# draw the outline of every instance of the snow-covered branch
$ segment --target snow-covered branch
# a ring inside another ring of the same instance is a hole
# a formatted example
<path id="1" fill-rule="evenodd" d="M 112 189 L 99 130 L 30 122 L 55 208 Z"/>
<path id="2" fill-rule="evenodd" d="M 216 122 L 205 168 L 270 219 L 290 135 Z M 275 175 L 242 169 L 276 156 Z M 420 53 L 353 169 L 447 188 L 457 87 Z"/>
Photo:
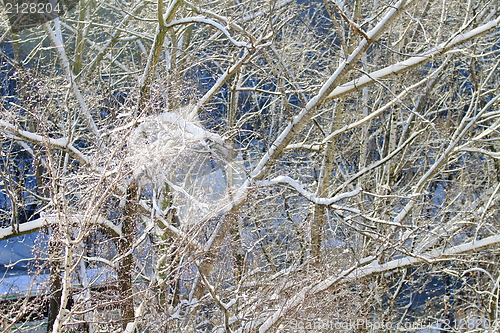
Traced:
<path id="1" fill-rule="evenodd" d="M 46 214 L 41 217 L 32 221 L 19 224 L 19 232 L 10 227 L 0 228 L 0 241 L 18 236 L 35 232 L 55 224 L 59 222 L 60 218 L 59 214 Z M 99 225 L 115 236 L 119 236 L 122 234 L 121 227 L 114 224 L 110 221 L 99 216 L 97 217 L 87 217 L 83 215 L 75 214 L 77 215 L 72 215 L 66 218 L 70 224 L 81 225 L 84 219 Z"/>
<path id="2" fill-rule="evenodd" d="M 359 268 L 350 273 L 343 278 L 343 282 L 352 282 L 374 275 L 389 272 L 398 269 L 436 261 L 452 260 L 457 256 L 479 251 L 500 244 L 500 235 L 494 235 L 478 241 L 474 241 L 455 246 L 442 250 L 435 250 L 425 254 L 413 257 L 408 256 L 381 264 L 375 261 L 368 265 Z M 314 293 L 322 291 L 332 286 L 331 279 L 327 279 L 316 286 L 312 290 Z"/>
<path id="3" fill-rule="evenodd" d="M 403 72 L 429 61 L 443 54 L 457 46 L 482 35 L 498 27 L 500 23 L 500 16 L 495 19 L 465 34 L 460 34 L 449 41 L 443 43 L 419 56 L 412 57 L 404 61 L 400 62 L 363 76 L 357 79 L 353 80 L 334 89 L 328 96 L 326 100 L 327 102 L 345 95 L 346 94 L 359 90 L 366 86 L 374 83 L 381 79 L 388 78 L 394 75 L 403 73 Z"/>
<path id="4" fill-rule="evenodd" d="M 400 13 L 400 9 L 412 2 L 402 0 L 390 8 L 387 13 L 375 27 L 367 33 L 369 40 L 363 39 L 358 46 L 348 58 L 343 62 L 339 66 L 326 82 L 323 85 L 317 95 L 310 99 L 306 106 L 302 109 L 300 113 L 294 117 L 292 121 L 279 135 L 251 173 L 250 176 L 257 180 L 262 180 L 265 176 L 267 169 L 271 166 L 271 162 L 277 160 L 293 137 L 300 132 L 313 116 L 313 112 L 316 108 L 324 103 L 326 99 L 347 73 L 359 60 L 372 43 L 382 34 L 389 25 Z"/>
<path id="5" fill-rule="evenodd" d="M 317 197 L 305 189 L 304 189 L 303 185 L 299 183 L 293 179 L 287 176 L 279 176 L 271 180 L 256 181 L 258 182 L 254 183 L 258 186 L 270 186 L 280 184 L 286 184 L 290 186 L 310 201 L 316 204 L 321 205 L 331 205 L 337 202 L 357 195 L 361 192 L 361 188 L 358 188 L 352 191 L 341 194 L 336 196 L 332 198 L 325 198 Z"/>
<path id="6" fill-rule="evenodd" d="M 486 213 L 491 205 L 497 205 L 500 198 L 497 194 L 500 189 L 500 182 L 486 190 L 485 190 L 483 194 L 460 212 L 460 213 L 456 215 L 445 223 L 441 223 L 436 226 L 423 235 L 419 240 L 413 251 L 415 253 L 420 254 L 434 246 L 445 237 L 455 234 L 459 229 L 470 225 L 471 221 L 464 218 L 468 215 L 471 214 L 482 216 Z"/>
<path id="7" fill-rule="evenodd" d="M 0 241 L 14 237 L 31 233 L 42 229 L 48 224 L 44 218 L 40 218 L 35 220 L 20 224 L 18 228 L 19 230 L 18 232 L 11 227 L 0 228 Z"/>
<path id="8" fill-rule="evenodd" d="M 70 154 L 74 158 L 83 164 L 88 164 L 90 163 L 88 158 L 71 144 L 69 142 L 67 138 L 63 138 L 55 139 L 46 137 L 27 131 L 17 129 L 14 125 L 4 121 L 0 121 L 0 127 L 6 134 L 14 137 L 19 140 L 26 141 L 37 144 L 51 147 L 60 149 Z"/>
<path id="9" fill-rule="evenodd" d="M 400 102 L 402 98 L 408 94 L 411 91 L 417 88 L 428 81 L 432 79 L 442 70 L 443 70 L 444 66 L 442 65 L 432 73 L 426 77 L 415 84 L 407 88 L 404 88 L 402 92 L 395 97 L 395 98 L 378 109 L 372 112 L 361 120 L 354 122 L 339 129 L 328 135 L 322 142 L 323 144 L 331 140 L 335 137 L 343 133 L 360 126 L 370 121 L 379 115 L 383 114 L 387 110 L 396 104 Z"/>
<path id="10" fill-rule="evenodd" d="M 314 144 L 298 143 L 296 144 L 289 144 L 286 148 L 286 150 L 290 150 L 299 149 L 315 151 L 320 151 L 322 146 L 321 144 Z"/>
<path id="11" fill-rule="evenodd" d="M 459 151 L 466 152 L 483 154 L 495 159 L 500 159 L 500 152 L 492 152 L 485 149 L 480 148 L 466 147 L 458 147 L 460 148 L 456 150 Z"/>

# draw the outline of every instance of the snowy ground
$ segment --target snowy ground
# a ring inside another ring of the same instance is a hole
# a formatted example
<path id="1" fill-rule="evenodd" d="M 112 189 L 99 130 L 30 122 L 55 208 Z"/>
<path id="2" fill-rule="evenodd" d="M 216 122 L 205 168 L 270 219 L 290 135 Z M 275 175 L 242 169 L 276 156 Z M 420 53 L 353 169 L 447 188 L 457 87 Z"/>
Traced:
<path id="1" fill-rule="evenodd" d="M 35 245 L 39 236 L 38 232 L 29 234 L 6 240 L 0 241 L 0 277 L 12 269 L 17 270 L 27 270 L 27 263 L 26 259 L 33 258 L 33 250 L 36 246 Z"/>
<path id="2" fill-rule="evenodd" d="M 44 284 L 49 278 L 48 274 L 41 274 L 37 276 L 29 276 L 24 272 L 17 272 L 10 276 L 5 274 L 3 278 L 0 278 L 0 299 L 8 297 L 24 296 L 28 295 L 34 295 L 38 294 L 43 293 L 45 289 Z"/>

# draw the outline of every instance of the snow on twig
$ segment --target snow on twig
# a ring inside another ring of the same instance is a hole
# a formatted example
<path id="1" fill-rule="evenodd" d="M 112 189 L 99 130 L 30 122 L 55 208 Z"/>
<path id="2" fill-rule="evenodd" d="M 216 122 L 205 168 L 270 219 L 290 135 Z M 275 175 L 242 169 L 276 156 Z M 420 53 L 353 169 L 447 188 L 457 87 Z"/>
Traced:
<path id="1" fill-rule="evenodd" d="M 366 123 L 381 114 L 388 109 L 397 103 L 406 95 L 411 91 L 419 86 L 435 77 L 438 73 L 444 69 L 443 65 L 438 68 L 431 74 L 415 84 L 407 88 L 403 88 L 403 91 L 392 100 L 375 111 L 372 112 L 361 120 L 354 122 L 339 129 L 328 135 L 321 143 L 324 144 L 333 139 L 332 138 L 352 129 L 360 126 Z"/>
<path id="2" fill-rule="evenodd" d="M 46 221 L 43 217 L 35 220 L 20 224 L 19 223 L 18 232 L 11 227 L 1 228 L 0 231 L 0 241 L 17 236 L 26 234 L 37 231 L 41 229 L 45 226 Z"/>
<path id="3" fill-rule="evenodd" d="M 325 198 L 317 197 L 305 189 L 302 184 L 287 176 L 279 176 L 271 180 L 256 181 L 258 182 L 254 183 L 258 186 L 269 186 L 279 184 L 286 184 L 290 186 L 310 201 L 317 204 L 322 205 L 331 205 L 339 201 L 355 196 L 361 192 L 361 188 L 358 188 L 350 192 L 343 193 L 332 198 Z"/>
<path id="4" fill-rule="evenodd" d="M 386 78 L 403 72 L 431 60 L 436 57 L 443 54 L 457 46 L 496 28 L 500 23 L 500 17 L 497 18 L 467 33 L 458 35 L 449 41 L 441 44 L 419 56 L 412 57 L 404 61 L 392 65 L 366 75 L 364 75 L 359 78 L 337 87 L 327 97 L 326 101 L 329 101 L 360 89 L 378 80 Z"/>
<path id="5" fill-rule="evenodd" d="M 13 125 L 4 121 L 0 121 L 0 127 L 3 131 L 16 137 L 21 140 L 22 140 L 42 145 L 61 149 L 67 152 L 78 161 L 83 164 L 90 164 L 88 158 L 72 145 L 69 142 L 67 138 L 62 138 L 56 139 L 44 137 L 40 135 L 31 132 L 18 129 Z"/>
<path id="6" fill-rule="evenodd" d="M 58 222 L 60 217 L 56 214 L 47 214 L 32 221 L 19 224 L 19 231 L 15 231 L 10 227 L 0 228 L 0 241 L 11 238 L 30 233 L 46 228 Z M 75 214 L 67 217 L 67 219 L 70 223 L 81 224 L 83 220 L 88 219 L 97 224 L 102 226 L 115 236 L 121 236 L 121 227 L 114 224 L 110 221 L 100 216 L 90 217 L 79 214 Z"/>
<path id="7" fill-rule="evenodd" d="M 320 151 L 322 146 L 321 144 L 316 143 L 314 144 L 298 143 L 296 144 L 290 144 L 284 149 L 289 150 L 300 149 L 314 151 Z"/>

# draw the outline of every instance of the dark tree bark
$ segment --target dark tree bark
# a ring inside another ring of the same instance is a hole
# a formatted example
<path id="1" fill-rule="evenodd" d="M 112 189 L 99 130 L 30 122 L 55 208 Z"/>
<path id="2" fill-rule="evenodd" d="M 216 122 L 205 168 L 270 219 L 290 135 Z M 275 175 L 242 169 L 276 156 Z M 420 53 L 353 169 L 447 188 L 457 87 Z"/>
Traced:
<path id="1" fill-rule="evenodd" d="M 118 273 L 117 271 L 120 296 L 122 302 L 121 306 L 122 312 L 123 329 L 125 329 L 128 323 L 134 321 L 134 313 L 132 276 L 132 272 L 134 264 L 132 247 L 134 239 L 135 229 L 135 220 L 137 212 L 138 190 L 137 184 L 134 181 L 127 189 L 126 203 L 123 211 L 122 232 L 122 237 L 117 240 L 119 253 L 124 257 L 119 262 Z"/>
<path id="2" fill-rule="evenodd" d="M 60 260 L 62 247 L 57 237 L 52 236 L 49 245 L 49 251 L 52 257 L 50 264 L 50 287 L 49 310 L 48 323 L 47 328 L 47 332 L 52 332 L 53 325 L 59 313 L 61 303 L 62 291 L 62 283 L 61 270 L 62 266 Z"/>

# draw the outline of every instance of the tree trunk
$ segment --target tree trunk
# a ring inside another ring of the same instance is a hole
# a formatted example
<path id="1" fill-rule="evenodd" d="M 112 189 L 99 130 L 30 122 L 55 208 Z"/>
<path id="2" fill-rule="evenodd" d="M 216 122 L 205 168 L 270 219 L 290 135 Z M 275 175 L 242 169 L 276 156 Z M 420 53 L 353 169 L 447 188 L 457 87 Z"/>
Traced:
<path id="1" fill-rule="evenodd" d="M 124 330 L 128 323 L 134 321 L 134 312 L 132 276 L 133 264 L 133 254 L 132 247 L 134 239 L 135 227 L 135 219 L 137 212 L 138 189 L 137 185 L 134 181 L 127 189 L 126 201 L 123 213 L 122 232 L 122 237 L 118 241 L 118 248 L 119 252 L 123 257 L 119 262 L 117 276 L 121 302 L 122 316 L 122 324 Z"/>
<path id="2" fill-rule="evenodd" d="M 61 250 L 62 248 L 61 244 L 58 240 L 58 236 L 53 233 L 49 243 L 49 252 L 51 256 L 50 267 L 50 288 L 49 311 L 47 330 L 47 332 L 52 332 L 53 326 L 56 319 L 59 313 L 60 306 L 61 302 L 62 292 L 62 284 L 61 269 L 62 267 L 60 259 L 62 252 Z"/>

